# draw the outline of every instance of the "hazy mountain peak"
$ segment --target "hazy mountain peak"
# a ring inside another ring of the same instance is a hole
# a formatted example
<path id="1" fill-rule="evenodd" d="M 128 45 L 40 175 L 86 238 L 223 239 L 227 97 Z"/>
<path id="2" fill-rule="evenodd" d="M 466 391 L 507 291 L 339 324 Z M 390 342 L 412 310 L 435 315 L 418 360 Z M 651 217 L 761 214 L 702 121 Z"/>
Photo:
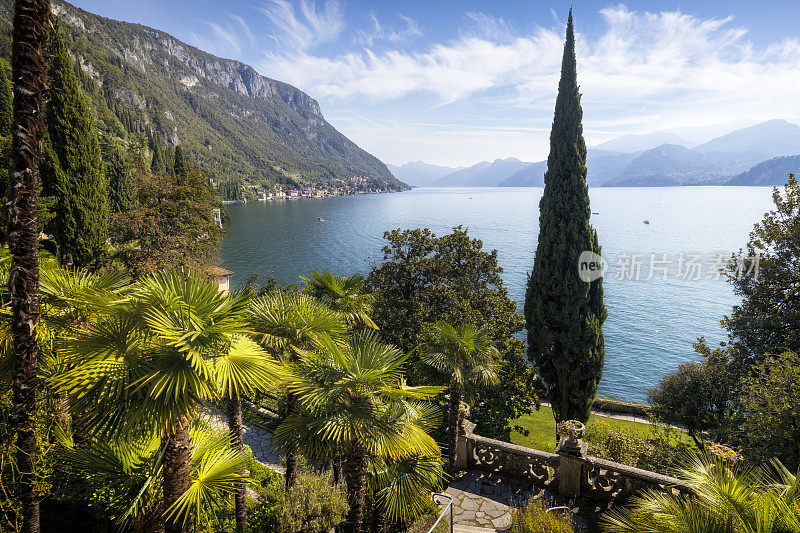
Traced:
<path id="1" fill-rule="evenodd" d="M 711 140 L 694 148 L 702 152 L 720 152 L 757 154 L 763 159 L 786 155 L 795 155 L 800 153 L 800 126 L 781 119 L 773 119 L 748 127 L 739 129 Z"/>
<path id="2" fill-rule="evenodd" d="M 594 149 L 628 153 L 651 149 L 664 144 L 669 144 L 685 146 L 689 144 L 683 139 L 674 133 L 666 132 L 653 132 L 644 134 L 628 134 L 617 137 L 594 147 Z"/>

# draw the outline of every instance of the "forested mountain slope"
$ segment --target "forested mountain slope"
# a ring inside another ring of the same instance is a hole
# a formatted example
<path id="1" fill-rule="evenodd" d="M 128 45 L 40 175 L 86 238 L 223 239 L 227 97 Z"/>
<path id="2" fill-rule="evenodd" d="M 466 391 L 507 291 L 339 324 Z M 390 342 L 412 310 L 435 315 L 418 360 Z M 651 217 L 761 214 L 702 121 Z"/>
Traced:
<path id="1" fill-rule="evenodd" d="M 182 144 L 190 164 L 220 179 L 266 184 L 281 182 L 289 184 L 326 185 L 334 179 L 365 178 L 380 187 L 382 183 L 393 189 L 404 187 L 379 160 L 354 144 L 325 120 L 316 101 L 295 87 L 260 75 L 251 67 L 236 61 L 219 58 L 184 43 L 161 31 L 136 24 L 121 22 L 94 15 L 59 0 L 53 0 L 53 7 L 70 52 L 85 74 L 95 81 L 116 118 L 100 110 L 97 115 L 113 133 L 131 138 L 151 129 L 174 145 Z M 0 0 L 0 53 L 7 58 L 10 52 L 10 26 L 13 9 L 13 0 Z"/>

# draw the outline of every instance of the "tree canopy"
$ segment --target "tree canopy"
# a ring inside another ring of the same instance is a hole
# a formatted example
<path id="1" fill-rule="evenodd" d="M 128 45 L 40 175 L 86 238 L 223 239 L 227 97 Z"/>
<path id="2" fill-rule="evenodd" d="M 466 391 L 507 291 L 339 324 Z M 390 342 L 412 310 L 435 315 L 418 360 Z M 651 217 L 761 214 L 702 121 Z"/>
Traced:
<path id="1" fill-rule="evenodd" d="M 497 261 L 497 250 L 485 251 L 480 240 L 470 238 L 466 229 L 458 226 L 449 234 L 439 237 L 427 229 L 386 231 L 383 263 L 374 266 L 367 278 L 367 290 L 374 293 L 373 318 L 385 340 L 408 352 L 425 343 L 427 329 L 440 320 L 455 324 L 479 324 L 501 353 L 498 367 L 499 385 L 478 387 L 475 394 L 476 399 L 470 418 L 479 425 L 481 434 L 495 438 L 509 438 L 511 430 L 510 421 L 531 410 L 537 400 L 532 369 L 522 358 L 524 343 L 514 336 L 523 328 L 523 319 L 517 312 L 516 303 L 510 299 L 501 277 L 503 271 Z M 409 364 L 409 381 L 416 383 L 430 378 L 416 353 Z"/>

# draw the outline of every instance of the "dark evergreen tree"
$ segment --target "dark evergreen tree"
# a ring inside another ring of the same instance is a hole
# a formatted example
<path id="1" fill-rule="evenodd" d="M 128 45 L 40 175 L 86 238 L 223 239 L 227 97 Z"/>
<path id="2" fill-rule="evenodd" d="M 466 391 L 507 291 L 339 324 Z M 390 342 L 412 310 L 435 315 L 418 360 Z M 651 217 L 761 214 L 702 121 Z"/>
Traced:
<path id="1" fill-rule="evenodd" d="M 164 162 L 165 170 L 165 174 L 174 175 L 175 148 L 169 143 L 166 143 L 166 150 L 162 154 Z"/>
<path id="2" fill-rule="evenodd" d="M 11 131 L 12 117 L 12 89 L 4 66 L 0 64 L 0 137 L 10 135 Z"/>
<path id="3" fill-rule="evenodd" d="M 536 368 L 549 397 L 556 420 L 587 420 L 603 369 L 604 343 L 602 328 L 606 315 L 603 299 L 602 278 L 589 282 L 583 281 L 579 275 L 579 258 L 584 250 L 600 254 L 597 236 L 590 224 L 590 208 L 586 176 L 586 148 L 582 133 L 582 111 L 577 81 L 572 12 L 570 8 L 561 74 L 552 128 L 544 194 L 540 202 L 540 229 L 533 271 L 529 279 L 525 304 L 525 314 L 528 333 L 528 356 Z"/>
<path id="4" fill-rule="evenodd" d="M 117 213 L 127 211 L 134 202 L 134 194 L 133 171 L 132 165 L 124 148 L 111 139 L 105 138 L 101 143 L 104 173 L 108 184 L 109 206 L 112 212 Z"/>
<path id="5" fill-rule="evenodd" d="M 59 252 L 63 262 L 70 262 L 78 266 L 86 266 L 94 262 L 102 256 L 107 235 L 108 213 L 108 195 L 102 167 L 101 153 L 96 133 L 93 126 L 93 115 L 77 79 L 63 37 L 55 30 L 51 42 L 51 64 L 50 68 L 51 86 L 46 118 L 51 150 L 47 150 L 42 172 L 43 187 L 46 194 L 52 193 L 58 197 L 54 223 L 51 229 L 59 248 Z"/>
<path id="6" fill-rule="evenodd" d="M 155 175 L 162 175 L 166 173 L 166 168 L 162 149 L 161 144 L 157 137 L 153 140 L 152 145 L 153 155 L 151 163 L 151 172 Z"/>
<path id="7" fill-rule="evenodd" d="M 175 153 L 173 169 L 173 173 L 177 176 L 181 176 L 186 174 L 187 168 L 187 164 L 184 158 L 183 152 L 180 145 L 175 148 Z"/>

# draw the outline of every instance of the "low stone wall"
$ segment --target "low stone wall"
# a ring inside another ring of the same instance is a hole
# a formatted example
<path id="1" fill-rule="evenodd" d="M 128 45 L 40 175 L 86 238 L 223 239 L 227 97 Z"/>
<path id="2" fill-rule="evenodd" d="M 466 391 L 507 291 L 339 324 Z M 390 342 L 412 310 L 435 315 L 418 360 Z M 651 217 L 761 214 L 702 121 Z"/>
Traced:
<path id="1" fill-rule="evenodd" d="M 457 446 L 457 466 L 463 470 L 475 469 L 499 473 L 530 482 L 534 485 L 573 498 L 584 498 L 600 500 L 623 500 L 644 489 L 651 489 L 666 493 L 691 493 L 692 488 L 679 479 L 586 455 L 584 445 L 578 447 L 583 451 L 576 454 L 544 452 L 480 436 L 473 433 L 475 425 L 465 420 Z"/>

